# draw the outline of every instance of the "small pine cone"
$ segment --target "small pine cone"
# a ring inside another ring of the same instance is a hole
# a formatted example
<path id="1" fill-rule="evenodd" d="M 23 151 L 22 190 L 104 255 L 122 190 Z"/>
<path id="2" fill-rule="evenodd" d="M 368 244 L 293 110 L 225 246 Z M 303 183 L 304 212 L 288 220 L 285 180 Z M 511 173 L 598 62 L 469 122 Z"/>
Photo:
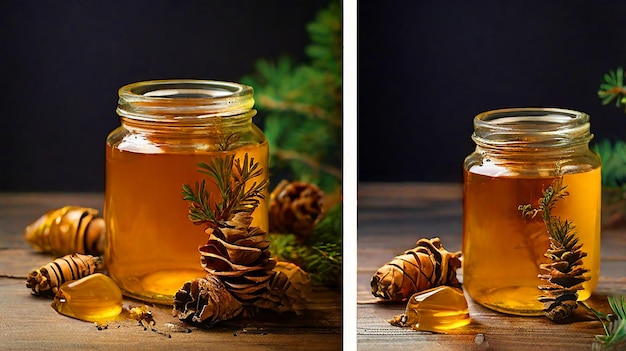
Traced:
<path id="1" fill-rule="evenodd" d="M 201 256 L 201 264 L 208 273 L 217 277 L 224 283 L 226 289 L 243 304 L 252 304 L 267 288 L 276 262 L 270 258 L 269 247 L 270 243 L 267 239 L 267 233 L 258 227 L 250 227 L 252 220 L 251 214 L 244 212 L 237 212 L 232 219 L 222 224 L 217 229 L 211 228 L 205 230 L 210 236 L 207 244 L 199 248 Z"/>
<path id="2" fill-rule="evenodd" d="M 578 290 L 582 289 L 582 283 L 591 278 L 585 275 L 589 270 L 582 268 L 582 260 L 587 254 L 580 250 L 583 245 L 577 244 L 577 240 L 572 239 L 567 248 L 551 239 L 551 246 L 547 251 L 545 256 L 551 259 L 552 263 L 539 265 L 541 269 L 548 273 L 537 276 L 549 284 L 537 287 L 546 294 L 539 298 L 539 301 L 544 303 L 544 312 L 545 316 L 554 321 L 559 321 L 567 318 L 572 315 L 577 307 Z"/>
<path id="3" fill-rule="evenodd" d="M 33 295 L 47 296 L 51 297 L 55 295 L 62 284 L 66 282 L 80 279 L 96 272 L 100 263 L 100 258 L 94 256 L 75 253 L 58 258 L 43 266 L 38 269 L 33 270 L 28 274 L 26 282 L 26 287 L 32 289 Z"/>
<path id="4" fill-rule="evenodd" d="M 199 278 L 186 282 L 180 290 L 175 294 L 172 314 L 181 320 L 189 323 L 208 327 L 212 327 L 217 322 L 228 320 L 237 316 L 244 310 L 241 303 L 230 294 L 218 277 L 209 274 L 204 278 Z"/>
<path id="5" fill-rule="evenodd" d="M 442 285 L 447 285 L 453 287 L 461 287 L 456 275 L 456 270 L 461 267 L 460 252 L 452 253 L 444 249 L 439 238 L 421 239 L 417 241 L 416 247 L 395 258 L 380 268 L 371 279 L 372 294 L 385 300 L 398 301 L 406 300 L 415 293 Z"/>
<path id="6" fill-rule="evenodd" d="M 274 274 L 270 281 L 269 288 L 254 305 L 261 308 L 271 309 L 281 313 L 291 311 L 300 314 L 305 310 L 308 298 L 311 292 L 311 279 L 309 275 L 298 266 L 292 263 L 282 261 L 278 261 L 274 270 Z"/>
<path id="7" fill-rule="evenodd" d="M 313 233 L 315 226 L 322 217 L 324 192 L 315 184 L 298 181 L 289 182 L 283 179 L 270 194 L 269 224 L 270 228 L 270 232 L 294 234 L 301 242 L 305 242 Z"/>

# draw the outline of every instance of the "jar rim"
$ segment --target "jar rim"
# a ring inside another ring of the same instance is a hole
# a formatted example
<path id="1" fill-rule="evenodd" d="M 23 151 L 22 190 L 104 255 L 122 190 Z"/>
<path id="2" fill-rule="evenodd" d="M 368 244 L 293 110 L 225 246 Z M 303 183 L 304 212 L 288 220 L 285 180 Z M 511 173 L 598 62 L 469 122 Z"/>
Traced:
<path id="1" fill-rule="evenodd" d="M 122 86 L 118 91 L 118 103 L 117 112 L 120 116 L 136 120 L 156 122 L 191 122 L 214 117 L 222 117 L 239 115 L 250 111 L 254 105 L 253 90 L 251 86 L 232 82 L 211 80 L 187 79 L 166 79 L 135 82 Z"/>
<path id="2" fill-rule="evenodd" d="M 554 126 L 562 128 L 567 128 L 582 124 L 589 123 L 589 115 L 583 112 L 568 109 L 558 108 L 527 107 L 525 108 L 506 108 L 487 111 L 477 114 L 474 120 L 475 125 L 505 128 L 512 126 L 521 127 L 516 122 L 534 121 L 535 122 L 540 121 L 556 123 Z M 531 124 L 527 124 L 524 129 L 534 130 L 534 129 L 546 130 L 545 125 L 541 128 L 541 124 L 535 125 L 535 129 Z"/>
<path id="3" fill-rule="evenodd" d="M 593 136 L 590 132 L 590 116 L 585 113 L 569 109 L 557 108 L 527 107 L 523 108 L 509 108 L 486 111 L 474 116 L 474 132 L 472 137 L 477 144 L 500 147 L 507 146 L 518 147 L 529 146 L 561 146 L 589 142 Z"/>

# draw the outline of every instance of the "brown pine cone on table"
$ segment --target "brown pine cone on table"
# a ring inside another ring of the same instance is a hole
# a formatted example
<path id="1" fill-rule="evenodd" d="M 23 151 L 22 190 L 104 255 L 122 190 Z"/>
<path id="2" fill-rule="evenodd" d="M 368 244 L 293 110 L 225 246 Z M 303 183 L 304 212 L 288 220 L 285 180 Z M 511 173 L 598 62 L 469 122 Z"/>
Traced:
<path id="1" fill-rule="evenodd" d="M 218 322 L 228 320 L 237 316 L 243 312 L 243 307 L 241 303 L 231 295 L 219 278 L 208 273 L 205 278 L 199 278 L 186 282 L 183 286 L 175 295 L 173 306 L 173 316 L 177 317 L 181 320 L 193 324 L 211 327 Z"/>
<path id="2" fill-rule="evenodd" d="M 416 243 L 416 247 L 406 251 L 378 269 L 371 279 L 372 294 L 382 299 L 392 301 L 403 301 L 409 298 L 414 294 L 428 289 L 443 285 L 454 287 L 461 287 L 455 272 L 461 267 L 461 252 L 449 252 L 443 247 L 440 239 L 436 237 L 431 239 L 421 238 Z"/>
<path id="3" fill-rule="evenodd" d="M 316 225 L 322 217 L 324 192 L 316 185 L 308 182 L 296 181 L 290 182 L 284 179 L 276 187 L 270 195 L 269 224 L 270 228 L 270 232 L 279 233 L 288 233 L 293 234 L 303 243 L 312 235 Z"/>
<path id="4" fill-rule="evenodd" d="M 305 310 L 311 290 L 311 279 L 309 275 L 298 266 L 292 263 L 282 261 L 278 261 L 274 269 L 274 274 L 271 279 L 268 290 L 263 294 L 259 300 L 255 302 L 255 306 L 274 310 L 281 313 L 291 311 L 300 314 Z"/>

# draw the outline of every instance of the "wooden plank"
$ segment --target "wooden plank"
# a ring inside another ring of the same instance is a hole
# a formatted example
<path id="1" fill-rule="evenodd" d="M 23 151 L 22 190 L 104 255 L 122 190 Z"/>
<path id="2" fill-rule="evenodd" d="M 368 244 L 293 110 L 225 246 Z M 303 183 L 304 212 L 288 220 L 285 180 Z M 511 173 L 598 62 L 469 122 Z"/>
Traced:
<path id="1" fill-rule="evenodd" d="M 166 306 L 151 306 L 157 329 L 171 336 L 171 338 L 151 331 L 146 331 L 134 321 L 126 320 L 110 322 L 106 330 L 99 330 L 91 323 L 75 320 L 59 314 L 51 308 L 49 299 L 32 296 L 22 280 L 2 278 L 0 282 L 1 315 L 0 322 L 0 332 L 2 343 L 2 349 L 107 349 L 114 345 L 116 349 L 159 349 L 169 344 L 173 348 L 189 349 L 193 348 L 206 349 L 207 343 L 211 345 L 210 349 L 224 350 L 243 345 L 254 350 L 283 349 L 313 350 L 320 349 L 311 342 L 322 342 L 336 350 L 341 348 L 341 319 L 333 311 L 336 307 L 336 294 L 328 291 L 318 291 L 315 295 L 315 302 L 301 317 L 290 314 L 278 315 L 268 311 L 254 320 L 243 320 L 221 324 L 210 330 L 199 330 L 193 327 L 191 333 L 173 332 L 164 324 L 168 323 L 181 324 L 178 320 L 171 315 L 171 308 Z M 125 299 L 125 306 L 139 306 L 143 302 Z"/>
<path id="2" fill-rule="evenodd" d="M 358 184 L 358 230 L 357 253 L 358 261 L 357 284 L 357 341 L 359 350 L 526 350 L 537 349 L 560 350 L 590 350 L 596 336 L 605 333 L 600 323 L 587 309 L 579 308 L 576 313 L 577 323 L 556 324 L 543 317 L 518 317 L 492 311 L 477 304 L 467 295 L 472 323 L 445 335 L 415 331 L 390 325 L 385 321 L 403 313 L 406 305 L 402 303 L 382 303 L 371 296 L 370 279 L 377 269 L 395 256 L 412 247 L 419 238 L 439 236 L 447 250 L 461 250 L 462 234 L 462 187 L 457 184 L 433 184 L 405 183 L 401 184 Z M 588 302 L 595 308 L 606 312 L 610 311 L 605 296 L 617 294 L 626 294 L 626 238 L 623 227 L 603 231 L 601 248 L 602 252 L 601 273 L 597 290 Z M 462 269 L 457 272 L 462 281 Z"/>
<path id="3" fill-rule="evenodd" d="M 47 210 L 71 204 L 92 207 L 101 210 L 102 194 L 0 194 L 0 348 L 4 350 L 24 350 L 29 349 L 50 350 L 54 349 L 123 350 L 175 349 L 222 350 L 338 350 L 342 348 L 342 311 L 341 292 L 323 287 L 316 287 L 307 310 L 301 316 L 290 313 L 280 314 L 269 311 L 262 311 L 253 319 L 242 318 L 226 322 L 208 330 L 192 328 L 192 333 L 173 332 L 167 327 L 165 323 L 181 324 L 171 313 L 171 306 L 150 305 L 157 327 L 162 334 L 139 327 L 136 321 L 124 320 L 110 322 L 107 329 L 99 330 L 94 324 L 77 320 L 58 314 L 50 305 L 50 299 L 33 296 L 25 285 L 25 277 L 29 271 L 50 261 L 53 257 L 35 252 L 25 242 L 22 236 L 23 229 Z M 131 307 L 142 305 L 141 301 L 124 298 L 124 306 Z"/>

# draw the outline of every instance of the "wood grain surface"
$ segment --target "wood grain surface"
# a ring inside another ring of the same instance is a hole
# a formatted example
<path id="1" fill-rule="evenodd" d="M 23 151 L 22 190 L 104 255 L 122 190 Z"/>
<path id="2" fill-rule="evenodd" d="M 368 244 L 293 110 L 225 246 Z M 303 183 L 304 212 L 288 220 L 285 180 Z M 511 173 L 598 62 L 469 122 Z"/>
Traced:
<path id="1" fill-rule="evenodd" d="M 0 349 L 18 350 L 35 349 L 43 350 L 74 349 L 121 349 L 156 350 L 163 349 L 236 350 L 381 350 L 591 350 L 595 336 L 604 333 L 601 324 L 582 308 L 577 309 L 576 323 L 556 324 L 542 317 L 517 317 L 491 311 L 468 299 L 472 323 L 447 334 L 420 332 L 392 326 L 385 321 L 404 312 L 405 305 L 385 303 L 375 300 L 370 291 L 370 278 L 378 268 L 395 256 L 412 247 L 419 238 L 439 236 L 449 251 L 461 250 L 462 187 L 458 184 L 368 184 L 358 186 L 357 286 L 343 288 L 355 292 L 356 316 L 342 316 L 342 293 L 321 288 L 317 290 L 308 311 L 302 316 L 266 313 L 253 320 L 239 320 L 220 325 L 210 330 L 192 329 L 191 333 L 169 332 L 164 323 L 178 323 L 171 315 L 169 306 L 152 306 L 157 326 L 165 335 L 145 330 L 132 321 L 112 322 L 106 330 L 99 330 L 92 324 L 72 319 L 58 314 L 50 306 L 50 300 L 34 297 L 25 286 L 24 278 L 28 271 L 48 262 L 51 257 L 34 252 L 23 239 L 22 232 L 25 226 L 49 209 L 71 204 L 101 208 L 102 194 L 0 194 Z M 626 294 L 626 231 L 622 228 L 603 229 L 602 240 L 601 276 L 597 290 L 589 301 L 590 305 L 604 312 L 608 312 L 607 295 Z M 342 346 L 342 318 L 356 318 L 357 345 Z M 142 302 L 125 299 L 125 304 L 136 306 Z"/>
<path id="2" fill-rule="evenodd" d="M 24 228 L 48 210 L 66 205 L 78 205 L 102 209 L 103 194 L 16 194 L 2 193 L 0 197 L 0 349 L 7 350 L 227 350 L 342 350 L 342 305 L 341 292 L 321 287 L 315 289 L 307 310 L 300 316 L 263 311 L 254 319 L 240 319 L 221 324 L 210 330 L 191 329 L 191 333 L 172 331 L 166 323 L 182 325 L 171 313 L 171 306 L 150 305 L 159 332 L 143 329 L 136 321 L 124 320 L 110 322 L 106 329 L 100 330 L 92 323 L 84 322 L 61 315 L 51 308 L 51 300 L 31 295 L 25 284 L 25 277 L 29 271 L 49 262 L 53 257 L 35 252 L 24 240 L 22 234 Z M 133 307 L 143 305 L 141 301 L 125 299 L 123 305 Z"/>
<path id="3" fill-rule="evenodd" d="M 462 237 L 462 184 L 380 184 L 366 183 L 358 186 L 358 231 L 357 254 L 358 258 L 357 295 L 357 340 L 358 350 L 591 350 L 595 336 L 605 333 L 600 323 L 584 308 L 577 308 L 575 323 L 556 324 L 544 317 L 520 317 L 494 312 L 475 303 L 466 295 L 470 309 L 471 323 L 448 334 L 436 334 L 392 326 L 385 321 L 404 312 L 406 304 L 386 303 L 375 300 L 371 293 L 370 280 L 377 269 L 406 250 L 414 247 L 415 242 L 420 238 L 440 237 L 445 248 L 450 251 L 461 251 Z M 626 233 L 624 228 L 603 229 L 601 248 L 601 275 L 598 286 L 588 304 L 601 311 L 609 312 L 606 295 L 626 294 Z M 462 269 L 457 272 L 462 281 Z"/>

